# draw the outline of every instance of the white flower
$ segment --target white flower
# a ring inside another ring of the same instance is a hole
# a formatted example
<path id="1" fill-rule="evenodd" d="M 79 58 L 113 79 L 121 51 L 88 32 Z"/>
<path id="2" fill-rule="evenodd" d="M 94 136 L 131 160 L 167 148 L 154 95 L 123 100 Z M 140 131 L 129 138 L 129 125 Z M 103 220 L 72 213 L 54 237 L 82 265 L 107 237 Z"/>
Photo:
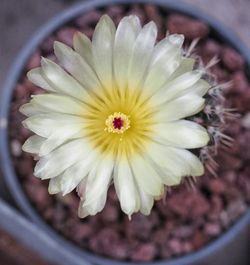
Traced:
<path id="1" fill-rule="evenodd" d="M 194 60 L 183 56 L 182 46 L 184 39 L 183 35 L 170 35 L 156 44 L 157 28 L 153 21 L 142 27 L 137 16 L 124 17 L 116 29 L 111 19 L 105 15 L 100 20 L 95 29 L 92 42 L 82 33 L 77 33 L 74 38 L 74 50 L 58 41 L 54 46 L 55 54 L 62 67 L 47 59 L 42 58 L 41 67 L 31 70 L 28 74 L 29 79 L 36 85 L 45 89 L 47 94 L 33 96 L 30 102 L 22 106 L 20 111 L 28 117 L 22 124 L 35 133 L 23 144 L 23 150 L 37 155 L 39 159 L 36 165 L 34 175 L 42 179 L 50 179 L 49 190 L 51 194 L 60 192 L 67 194 L 77 187 L 81 200 L 79 208 L 79 217 L 94 215 L 102 210 L 105 204 L 109 186 L 113 181 L 123 211 L 130 216 L 135 212 L 139 211 L 146 215 L 150 213 L 154 199 L 162 196 L 165 187 L 179 184 L 184 176 L 201 176 L 204 172 L 204 168 L 200 160 L 189 150 L 206 146 L 209 141 L 209 136 L 205 128 L 185 118 L 200 112 L 204 106 L 204 96 L 210 87 L 208 83 L 202 79 L 202 71 L 194 70 Z"/>

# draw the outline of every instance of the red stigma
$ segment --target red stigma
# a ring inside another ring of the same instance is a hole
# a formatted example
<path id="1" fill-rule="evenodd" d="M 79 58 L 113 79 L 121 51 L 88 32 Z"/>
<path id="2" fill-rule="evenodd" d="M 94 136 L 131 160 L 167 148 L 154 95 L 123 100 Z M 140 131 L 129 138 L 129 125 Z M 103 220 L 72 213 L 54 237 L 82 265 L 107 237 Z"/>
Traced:
<path id="1" fill-rule="evenodd" d="M 113 125 L 115 129 L 119 129 L 120 130 L 123 126 L 123 121 L 119 116 L 118 118 L 114 118 L 113 123 Z"/>

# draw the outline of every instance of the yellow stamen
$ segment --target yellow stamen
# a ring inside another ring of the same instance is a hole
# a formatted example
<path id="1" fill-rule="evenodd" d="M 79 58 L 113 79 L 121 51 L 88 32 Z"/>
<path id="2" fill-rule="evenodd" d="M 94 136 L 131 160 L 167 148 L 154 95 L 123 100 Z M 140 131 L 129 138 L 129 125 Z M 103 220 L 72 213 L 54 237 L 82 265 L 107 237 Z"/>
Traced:
<path id="1" fill-rule="evenodd" d="M 108 116 L 108 117 L 105 122 L 106 127 L 104 131 L 108 131 L 110 133 L 116 133 L 121 134 L 125 132 L 126 130 L 130 128 L 130 123 L 129 116 L 126 115 L 120 112 L 116 112 L 113 114 Z"/>

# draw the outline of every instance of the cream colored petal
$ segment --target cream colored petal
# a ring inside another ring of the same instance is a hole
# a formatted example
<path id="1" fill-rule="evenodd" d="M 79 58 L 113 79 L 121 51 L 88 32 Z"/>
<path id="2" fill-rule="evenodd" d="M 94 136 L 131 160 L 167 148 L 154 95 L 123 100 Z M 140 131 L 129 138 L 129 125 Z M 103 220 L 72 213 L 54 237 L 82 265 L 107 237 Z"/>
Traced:
<path id="1" fill-rule="evenodd" d="M 189 121 L 185 120 L 180 120 L 175 122 L 167 123 L 163 123 L 157 124 L 153 126 L 154 134 L 154 140 L 168 146 L 172 146 L 176 147 L 192 149 L 195 148 L 199 148 L 207 145 L 210 139 L 206 129 L 194 122 Z"/>
<path id="2" fill-rule="evenodd" d="M 133 213 L 137 211 L 138 207 L 138 199 L 139 201 L 138 192 L 136 186 L 135 187 L 134 177 L 129 164 L 127 157 L 125 157 L 118 161 L 117 162 L 116 172 L 114 175 L 114 181 L 116 192 L 120 201 L 122 212 L 126 213 L 130 218 Z"/>
<path id="3" fill-rule="evenodd" d="M 45 140 L 40 149 L 39 156 L 44 156 L 48 154 L 55 149 L 64 143 L 72 139 L 76 139 L 82 137 L 83 135 L 81 131 L 83 131 L 82 130 L 81 126 L 72 124 L 69 126 L 65 126 L 59 130 L 58 129 L 50 135 L 48 139 Z"/>
<path id="4" fill-rule="evenodd" d="M 145 77 L 149 64 L 152 54 L 157 35 L 157 28 L 154 22 L 150 22 L 144 26 L 137 37 L 137 38 L 134 45 L 132 56 L 130 63 L 128 77 L 128 82 L 129 88 L 134 89 L 138 88 L 141 84 Z"/>
<path id="5" fill-rule="evenodd" d="M 138 186 L 138 190 L 140 195 L 140 212 L 145 215 L 149 215 L 150 214 L 154 203 L 154 199 L 153 196 L 149 195 L 142 190 L 142 188 Z"/>
<path id="6" fill-rule="evenodd" d="M 42 179 L 47 179 L 55 177 L 61 174 L 65 170 L 74 164 L 86 158 L 89 154 L 91 150 L 83 139 L 76 139 L 78 140 L 73 140 L 63 145 L 52 152 L 48 155 L 41 158 L 36 164 L 35 169 L 34 175 Z"/>
<path id="7" fill-rule="evenodd" d="M 22 114 L 28 117 L 39 114 L 43 114 L 48 112 L 48 110 L 38 105 L 31 102 L 27 103 L 21 106 L 19 110 Z"/>
<path id="8" fill-rule="evenodd" d="M 206 81 L 202 79 L 201 79 L 192 86 L 186 90 L 181 93 L 181 94 L 185 94 L 189 93 L 191 94 L 195 94 L 202 97 L 203 96 L 206 94 L 211 87 L 211 85 Z"/>
<path id="9" fill-rule="evenodd" d="M 136 16 L 132 15 L 123 18 L 120 22 L 117 29 L 114 42 L 114 72 L 115 78 L 119 88 L 120 88 L 121 92 L 124 91 L 127 86 L 128 82 L 128 69 L 130 62 L 132 54 L 135 41 L 141 28 L 139 18 Z"/>
<path id="10" fill-rule="evenodd" d="M 97 159 L 97 155 L 95 152 L 91 152 L 86 158 L 77 163 L 65 170 L 61 177 L 60 185 L 63 195 L 65 195 L 69 193 L 78 186 L 81 181 L 86 178 L 94 164 L 96 157 Z"/>
<path id="11" fill-rule="evenodd" d="M 85 100 L 88 98 L 88 94 L 84 88 L 71 76 L 58 65 L 52 61 L 43 58 L 41 62 L 42 66 L 42 71 L 48 82 L 57 92 L 65 94 L 73 97 L 80 100 Z"/>
<path id="12" fill-rule="evenodd" d="M 69 47 L 64 44 L 59 42 L 55 42 L 54 45 L 54 51 L 58 59 L 63 66 L 77 81 L 81 83 L 83 87 L 87 89 L 89 91 L 91 91 L 95 89 L 100 88 L 100 83 L 96 74 L 86 61 L 76 52 L 74 51 Z"/>
<path id="13" fill-rule="evenodd" d="M 194 94 L 186 94 L 162 105 L 158 107 L 158 109 L 154 115 L 154 118 L 160 123 L 174 121 L 187 117 L 194 115 L 199 112 L 204 108 L 205 100 L 205 99 L 198 96 Z"/>
<path id="14" fill-rule="evenodd" d="M 89 214 L 90 216 L 90 214 L 86 206 L 83 206 L 84 202 L 85 201 L 80 201 L 79 207 L 78 210 L 78 214 L 79 218 L 84 218 L 88 216 Z"/>
<path id="15" fill-rule="evenodd" d="M 154 49 L 152 57 L 151 63 L 154 64 L 167 54 L 170 55 L 169 52 L 176 51 L 176 49 L 180 50 L 183 44 L 184 40 L 184 36 L 180 34 L 173 34 L 168 36 L 159 42 L 157 44 Z"/>
<path id="16" fill-rule="evenodd" d="M 41 137 L 37 135 L 32 135 L 26 140 L 22 147 L 22 149 L 23 151 L 35 154 L 38 154 L 42 145 L 46 139 L 46 138 Z"/>
<path id="17" fill-rule="evenodd" d="M 193 72 L 188 72 L 165 84 L 156 94 L 152 96 L 152 101 L 159 104 L 159 105 L 165 102 L 169 102 L 177 97 L 186 90 L 190 88 L 194 85 L 200 80 L 202 73 L 199 71 L 191 71 Z"/>
<path id="18" fill-rule="evenodd" d="M 154 196 L 159 196 L 161 195 L 162 187 L 162 183 L 160 177 L 151 165 L 147 163 L 145 163 L 145 158 L 144 160 L 141 156 L 137 155 L 130 160 L 132 170 L 136 181 L 142 190 L 148 194 Z"/>
<path id="19" fill-rule="evenodd" d="M 39 68 L 35 68 L 29 71 L 27 74 L 28 79 L 34 84 L 46 90 L 51 92 L 55 92 L 55 90 L 47 81 L 43 75 L 41 69 L 41 67 L 37 67 Z"/>
<path id="20" fill-rule="evenodd" d="M 56 194 L 60 192 L 61 192 L 61 187 L 60 183 L 61 179 L 61 176 L 56 176 L 58 177 L 55 177 L 49 180 L 49 184 L 48 189 L 49 194 Z"/>
<path id="21" fill-rule="evenodd" d="M 86 113 L 86 105 L 85 105 L 81 102 L 71 97 L 66 96 L 62 95 L 50 94 L 46 94 L 42 95 L 37 95 L 32 97 L 31 103 L 36 104 L 41 108 L 45 110 L 44 112 L 54 112 L 65 113 L 75 115 L 82 115 Z"/>
<path id="22" fill-rule="evenodd" d="M 182 177 L 189 176 L 199 176 L 204 174 L 204 167 L 199 159 L 193 154 L 189 151 L 182 149 L 171 147 L 167 147 L 156 143 L 152 143 L 149 148 L 147 154 L 154 166 L 156 170 L 158 170 L 163 181 L 167 186 L 178 185 L 180 182 Z"/>
<path id="23" fill-rule="evenodd" d="M 90 204 L 86 205 L 85 205 L 84 201 L 81 201 L 79 206 L 78 213 L 78 214 L 80 218 L 84 218 L 88 216 L 89 215 L 95 215 L 99 212 L 102 211 L 105 205 L 106 201 L 106 195 L 104 192 L 103 194 Z"/>
<path id="24" fill-rule="evenodd" d="M 79 126 L 79 128 L 83 128 L 84 124 L 84 120 L 80 117 L 79 117 L 72 115 L 56 113 L 46 113 L 44 114 L 40 114 L 32 116 L 23 121 L 23 125 L 26 129 L 27 128 L 35 133 L 40 136 L 47 138 L 57 131 L 63 131 L 68 125 L 68 127 L 73 126 Z"/>
<path id="25" fill-rule="evenodd" d="M 80 32 L 76 32 L 73 39 L 73 47 L 76 52 L 81 55 L 83 59 L 87 62 L 92 69 L 94 68 L 93 58 L 92 53 L 92 45 L 90 39 L 84 34 Z"/>
<path id="26" fill-rule="evenodd" d="M 92 168 L 88 176 L 87 182 L 85 188 L 85 196 L 84 200 L 82 199 L 79 207 L 79 211 L 78 212 L 80 217 L 83 218 L 87 216 L 88 215 L 94 215 L 101 211 L 104 207 L 106 202 L 107 195 L 107 191 L 111 177 L 109 173 L 112 167 L 112 162 L 106 170 L 104 166 L 103 168 L 104 163 L 102 163 L 102 166 L 98 165 L 97 161 L 92 167 Z M 94 195 L 92 189 L 93 188 L 94 189 L 96 193 Z M 100 186 L 102 181 L 103 187 Z M 102 169 L 106 172 L 101 172 Z M 98 177 L 103 177 L 105 178 L 100 178 Z M 100 173 L 103 175 L 101 176 Z"/>
<path id="27" fill-rule="evenodd" d="M 169 81 L 172 80 L 173 80 L 179 76 L 183 75 L 185 73 L 190 72 L 194 69 L 195 59 L 191 58 L 182 57 L 180 61 L 179 67 L 175 70 L 171 76 L 170 75 Z"/>
<path id="28" fill-rule="evenodd" d="M 31 116 L 39 114 L 44 114 L 54 112 L 81 116 L 88 115 L 88 111 L 85 104 L 71 97 L 55 94 L 41 94 L 43 95 L 38 95 L 32 96 L 32 100 L 28 103 L 25 104 L 20 107 L 19 111 L 26 116 L 30 117 Z"/>
<path id="29" fill-rule="evenodd" d="M 93 175 L 88 177 L 88 179 L 86 189 L 86 199 L 85 204 L 91 204 L 96 198 L 100 196 L 104 193 L 107 193 L 108 188 L 110 184 L 112 177 L 113 170 L 114 166 L 114 159 L 111 157 L 105 157 L 103 160 L 98 163 L 97 169 L 95 174 Z"/>
<path id="30" fill-rule="evenodd" d="M 112 86 L 113 78 L 113 50 L 115 31 L 115 26 L 113 22 L 108 15 L 103 15 L 99 21 L 95 29 L 92 40 L 92 45 L 93 59 L 96 72 L 100 80 L 104 87 L 109 88 Z"/>
<path id="31" fill-rule="evenodd" d="M 175 34 L 176 35 L 171 35 L 167 37 L 163 40 L 155 47 L 153 52 L 149 70 L 143 87 L 144 91 L 146 91 L 151 94 L 159 89 L 166 82 L 179 66 L 181 61 L 181 51 L 182 53 L 181 47 L 183 43 L 184 39 L 183 35 L 179 35 Z"/>

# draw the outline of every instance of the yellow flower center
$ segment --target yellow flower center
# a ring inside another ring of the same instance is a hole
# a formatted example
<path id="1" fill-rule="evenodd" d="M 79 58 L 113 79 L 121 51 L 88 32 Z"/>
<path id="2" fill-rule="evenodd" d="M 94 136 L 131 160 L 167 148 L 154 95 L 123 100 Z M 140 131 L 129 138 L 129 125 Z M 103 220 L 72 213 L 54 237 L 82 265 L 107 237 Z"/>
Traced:
<path id="1" fill-rule="evenodd" d="M 129 116 L 126 115 L 120 112 L 116 112 L 113 114 L 108 116 L 108 117 L 105 122 L 106 126 L 105 131 L 107 131 L 111 133 L 116 133 L 121 134 L 125 132 L 126 130 L 130 128 L 130 123 Z"/>
<path id="2" fill-rule="evenodd" d="M 147 99 L 143 92 L 140 88 L 133 89 L 128 87 L 121 91 L 117 86 L 109 85 L 111 86 L 97 93 L 93 92 L 90 99 L 86 103 L 87 110 L 84 114 L 84 137 L 89 139 L 94 148 L 104 154 L 110 154 L 114 156 L 120 153 L 125 153 L 130 157 L 134 154 L 141 152 L 145 149 L 150 141 L 152 134 L 152 126 L 154 123 L 154 110 L 151 101 Z"/>

